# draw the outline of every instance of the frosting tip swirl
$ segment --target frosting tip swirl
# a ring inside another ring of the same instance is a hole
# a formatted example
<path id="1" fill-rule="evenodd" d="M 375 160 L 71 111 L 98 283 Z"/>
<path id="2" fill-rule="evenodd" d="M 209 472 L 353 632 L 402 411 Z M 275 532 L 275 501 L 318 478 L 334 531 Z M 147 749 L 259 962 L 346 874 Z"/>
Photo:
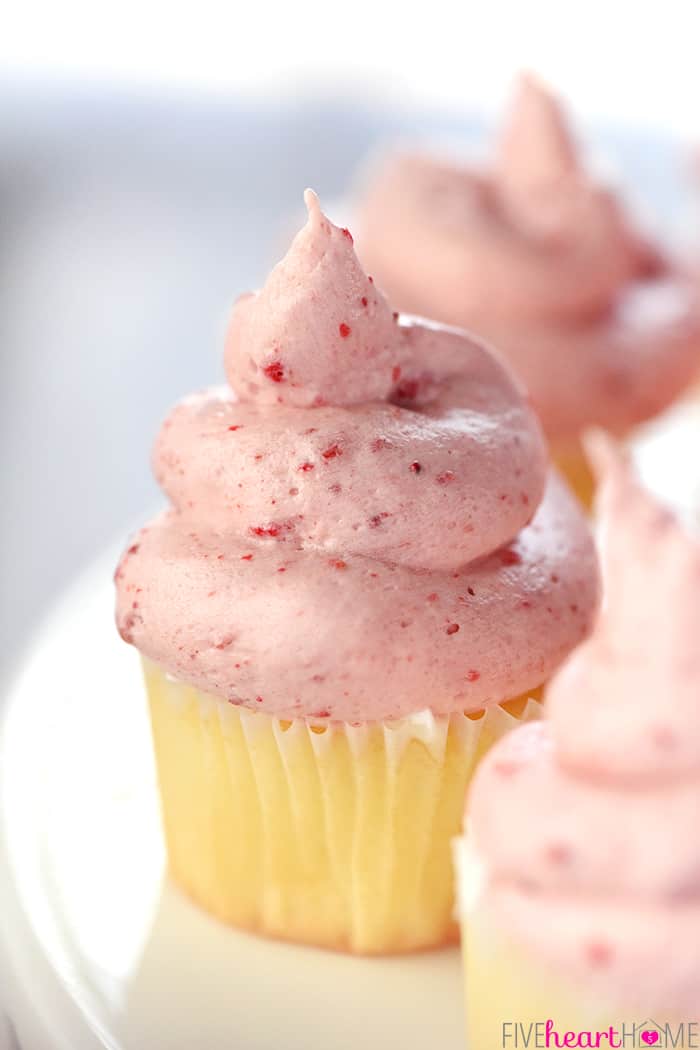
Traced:
<path id="1" fill-rule="evenodd" d="M 496 150 L 496 160 L 504 178 L 527 184 L 536 184 L 553 180 L 559 177 L 575 175 L 579 170 L 578 151 L 558 101 L 539 78 L 529 72 L 524 72 L 519 76 Z"/>

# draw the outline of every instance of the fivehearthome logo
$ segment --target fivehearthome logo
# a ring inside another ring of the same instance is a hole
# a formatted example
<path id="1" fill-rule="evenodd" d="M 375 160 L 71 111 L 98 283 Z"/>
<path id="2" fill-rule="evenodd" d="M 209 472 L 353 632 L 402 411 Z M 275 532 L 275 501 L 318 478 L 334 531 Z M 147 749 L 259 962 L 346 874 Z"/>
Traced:
<path id="1" fill-rule="evenodd" d="M 600 1050 L 647 1050 L 650 1046 L 656 1050 L 700 1050 L 700 1023 L 695 1021 L 677 1024 L 658 1023 L 650 1018 L 643 1022 L 632 1022 L 597 1030 L 575 1031 L 559 1029 L 552 1019 L 535 1022 L 506 1021 L 502 1023 L 502 1050 L 549 1050 L 553 1048 L 596 1048 Z"/>

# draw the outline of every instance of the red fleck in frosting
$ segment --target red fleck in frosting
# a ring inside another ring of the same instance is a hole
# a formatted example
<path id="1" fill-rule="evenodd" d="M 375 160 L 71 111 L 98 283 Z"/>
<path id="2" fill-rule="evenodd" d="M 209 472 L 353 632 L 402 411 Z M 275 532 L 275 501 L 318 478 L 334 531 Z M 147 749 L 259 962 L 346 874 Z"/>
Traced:
<path id="1" fill-rule="evenodd" d="M 344 721 L 384 720 L 430 708 L 438 714 L 500 702 L 539 684 L 588 631 L 596 602 L 597 576 L 592 540 L 573 500 L 555 477 L 548 479 L 543 441 L 535 416 L 507 371 L 488 351 L 461 332 L 406 318 L 395 321 L 383 295 L 361 270 L 350 238 L 323 215 L 314 194 L 306 193 L 310 219 L 261 291 L 238 301 L 227 340 L 226 365 L 231 387 L 189 397 L 175 408 L 159 433 L 153 469 L 172 506 L 142 533 L 119 567 L 117 619 L 122 635 L 172 674 L 216 696 L 285 717 L 316 715 Z M 504 564 L 501 548 L 506 546 L 520 557 Z M 131 608 L 135 587 L 140 589 L 138 611 Z"/>
<path id="2" fill-rule="evenodd" d="M 557 101 L 534 77 L 522 76 L 490 167 L 482 169 L 461 167 L 426 155 L 391 155 L 375 173 L 361 206 L 360 255 L 401 308 L 469 328 L 492 341 L 524 379 L 549 436 L 570 439 L 593 422 L 619 431 L 653 415 L 670 403 L 695 375 L 700 351 L 700 309 L 696 287 L 633 227 L 616 196 L 585 172 Z"/>
<path id="3" fill-rule="evenodd" d="M 684 1020 L 700 1019 L 700 752 L 700 542 L 645 493 L 615 449 L 601 435 L 591 448 L 602 486 L 598 499 L 603 523 L 604 604 L 592 637 L 580 646 L 549 686 L 546 723 L 518 731 L 493 749 L 476 776 L 469 803 L 471 839 L 486 874 L 486 892 L 503 925 L 561 973 L 568 973 L 582 991 L 589 984 L 617 1002 L 675 1015 Z"/>
<path id="4" fill-rule="evenodd" d="M 356 257 L 351 238 L 325 217 L 313 192 L 307 191 L 305 198 L 309 214 L 307 224 L 296 237 L 287 255 L 273 270 L 261 292 L 241 297 L 234 308 L 227 339 L 225 359 L 227 378 L 240 398 L 259 405 L 270 404 L 305 407 L 323 404 L 348 405 L 386 399 L 393 388 L 392 370 L 397 363 L 397 344 L 392 315 L 382 294 L 369 282 Z"/>

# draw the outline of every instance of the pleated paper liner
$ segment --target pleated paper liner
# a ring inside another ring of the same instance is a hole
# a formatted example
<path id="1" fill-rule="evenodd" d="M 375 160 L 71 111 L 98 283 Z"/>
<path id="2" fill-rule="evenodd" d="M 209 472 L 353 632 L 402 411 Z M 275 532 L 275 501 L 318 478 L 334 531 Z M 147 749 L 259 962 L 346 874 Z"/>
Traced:
<path id="1" fill-rule="evenodd" d="M 504 733 L 539 714 L 539 700 L 524 697 L 470 716 L 433 717 L 429 711 L 383 725 L 315 724 L 310 720 L 286 721 L 227 703 L 170 678 L 160 667 L 144 660 L 170 868 L 174 878 L 200 905 L 230 924 L 274 937 L 364 954 L 389 954 L 436 947 L 455 938 L 451 839 L 459 832 L 467 783 L 480 756 Z"/>

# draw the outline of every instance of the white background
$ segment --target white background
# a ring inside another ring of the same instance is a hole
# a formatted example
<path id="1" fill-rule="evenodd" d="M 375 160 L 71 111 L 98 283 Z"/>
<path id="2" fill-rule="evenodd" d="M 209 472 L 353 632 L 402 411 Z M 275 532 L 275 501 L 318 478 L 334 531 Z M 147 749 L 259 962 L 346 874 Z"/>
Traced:
<path id="1" fill-rule="evenodd" d="M 649 123 L 689 135 L 700 134 L 700 65 L 698 58 L 700 11 L 695 0 L 503 0 L 384 3 L 370 0 L 294 2 L 214 2 L 207 0 L 182 5 L 170 0 L 123 0 L 119 3 L 71 0 L 58 3 L 23 0 L 3 13 L 0 34 L 0 67 L 27 70 L 56 70 L 149 83 L 177 83 L 225 91 L 238 90 L 289 97 L 327 91 L 338 84 L 375 99 L 378 95 L 409 106 L 437 104 L 459 110 L 474 104 L 494 105 L 513 71 L 523 65 L 535 66 L 590 115 Z"/>

